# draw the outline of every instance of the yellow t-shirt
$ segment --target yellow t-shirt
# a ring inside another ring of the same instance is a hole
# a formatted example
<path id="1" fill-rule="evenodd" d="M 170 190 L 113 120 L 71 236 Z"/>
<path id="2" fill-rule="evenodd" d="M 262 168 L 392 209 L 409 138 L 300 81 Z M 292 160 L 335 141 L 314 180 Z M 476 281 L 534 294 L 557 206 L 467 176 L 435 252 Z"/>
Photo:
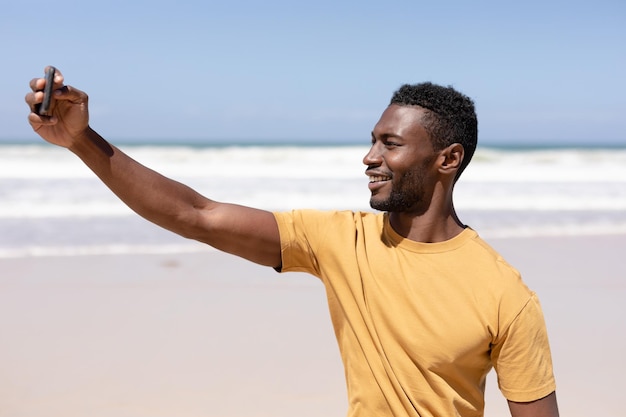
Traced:
<path id="1" fill-rule="evenodd" d="M 485 376 L 493 365 L 496 369 L 500 388 L 508 400 L 524 402 L 542 398 L 555 390 L 550 351 L 542 312 L 537 297 L 522 282 L 519 273 L 508 264 L 469 227 L 451 240 L 439 243 L 421 243 L 404 239 L 390 227 L 387 215 L 361 212 L 300 210 L 275 214 L 280 231 L 282 251 L 282 271 L 304 271 L 319 277 L 325 285 L 331 316 L 345 369 L 350 417 L 415 416 L 483 416 Z"/>

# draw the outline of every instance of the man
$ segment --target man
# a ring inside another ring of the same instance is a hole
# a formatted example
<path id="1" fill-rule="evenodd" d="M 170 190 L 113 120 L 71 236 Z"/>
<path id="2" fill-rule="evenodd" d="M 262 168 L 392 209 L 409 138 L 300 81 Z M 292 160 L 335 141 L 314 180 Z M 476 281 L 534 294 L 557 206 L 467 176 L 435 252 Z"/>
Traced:
<path id="1" fill-rule="evenodd" d="M 45 79 L 33 79 L 26 100 L 30 107 L 29 123 L 45 140 L 73 151 L 113 192 L 141 216 L 180 235 L 206 243 L 218 249 L 282 271 L 306 271 L 320 278 L 325 285 L 331 316 L 345 368 L 349 401 L 348 416 L 483 416 L 485 376 L 493 365 L 513 417 L 558 416 L 551 359 L 543 316 L 536 296 L 523 284 L 517 272 L 457 217 L 453 203 L 453 189 L 457 179 L 469 162 L 477 144 L 477 123 L 472 100 L 451 88 L 426 83 L 400 87 L 372 131 L 371 148 L 363 160 L 370 180 L 371 206 L 383 213 L 298 210 L 279 214 L 210 200 L 184 185 L 164 177 L 131 159 L 90 128 L 86 93 L 64 84 L 62 75 L 57 72 L 52 117 L 42 117 L 31 111 L 42 101 Z"/>

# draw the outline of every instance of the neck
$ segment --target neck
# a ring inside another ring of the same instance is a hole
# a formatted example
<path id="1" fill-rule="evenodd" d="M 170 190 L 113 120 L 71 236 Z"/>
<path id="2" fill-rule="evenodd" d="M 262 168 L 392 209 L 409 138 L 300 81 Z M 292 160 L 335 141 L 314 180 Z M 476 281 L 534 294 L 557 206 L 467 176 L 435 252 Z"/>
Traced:
<path id="1" fill-rule="evenodd" d="M 448 198 L 444 199 L 441 203 L 435 203 L 436 199 L 431 201 L 431 205 L 423 211 L 418 213 L 406 212 L 389 212 L 390 224 L 397 233 L 406 238 L 417 242 L 430 243 L 442 242 L 450 239 L 456 236 L 464 230 L 465 226 L 459 219 L 453 205 L 451 193 Z"/>

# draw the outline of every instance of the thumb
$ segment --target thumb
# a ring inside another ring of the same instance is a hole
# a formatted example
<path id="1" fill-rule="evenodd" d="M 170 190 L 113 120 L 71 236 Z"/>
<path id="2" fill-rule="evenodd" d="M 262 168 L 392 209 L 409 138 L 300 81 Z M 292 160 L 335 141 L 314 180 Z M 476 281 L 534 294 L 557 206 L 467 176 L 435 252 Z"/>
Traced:
<path id="1" fill-rule="evenodd" d="M 88 95 L 84 92 L 71 86 L 65 85 L 58 89 L 54 91 L 54 99 L 62 101 L 68 101 L 74 104 L 87 104 L 88 100 Z"/>

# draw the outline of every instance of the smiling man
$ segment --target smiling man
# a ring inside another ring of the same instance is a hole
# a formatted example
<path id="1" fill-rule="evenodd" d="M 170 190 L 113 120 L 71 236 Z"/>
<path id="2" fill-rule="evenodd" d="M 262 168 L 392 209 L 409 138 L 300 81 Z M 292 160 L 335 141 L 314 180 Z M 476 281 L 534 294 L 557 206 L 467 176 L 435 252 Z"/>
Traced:
<path id="1" fill-rule="evenodd" d="M 451 88 L 425 83 L 400 87 L 372 131 L 372 146 L 363 161 L 370 179 L 371 205 L 381 213 L 341 211 L 298 210 L 276 213 L 210 200 L 186 186 L 154 172 L 125 155 L 90 128 L 86 93 L 64 84 L 62 74 L 56 74 L 51 117 L 41 117 L 32 111 L 43 98 L 44 79 L 33 79 L 26 100 L 32 110 L 28 118 L 34 130 L 46 140 L 74 152 L 119 197 L 141 216 L 174 232 L 279 271 L 305 271 L 320 278 L 325 287 L 329 308 L 345 369 L 349 404 L 348 417 L 415 416 L 483 416 L 485 377 L 494 366 L 502 393 L 508 399 L 512 417 L 558 416 L 550 350 L 541 308 L 537 296 L 524 285 L 518 272 L 508 264 L 471 229 L 460 221 L 453 206 L 453 190 L 457 179 L 470 160 L 477 144 L 477 122 L 472 100 Z"/>

